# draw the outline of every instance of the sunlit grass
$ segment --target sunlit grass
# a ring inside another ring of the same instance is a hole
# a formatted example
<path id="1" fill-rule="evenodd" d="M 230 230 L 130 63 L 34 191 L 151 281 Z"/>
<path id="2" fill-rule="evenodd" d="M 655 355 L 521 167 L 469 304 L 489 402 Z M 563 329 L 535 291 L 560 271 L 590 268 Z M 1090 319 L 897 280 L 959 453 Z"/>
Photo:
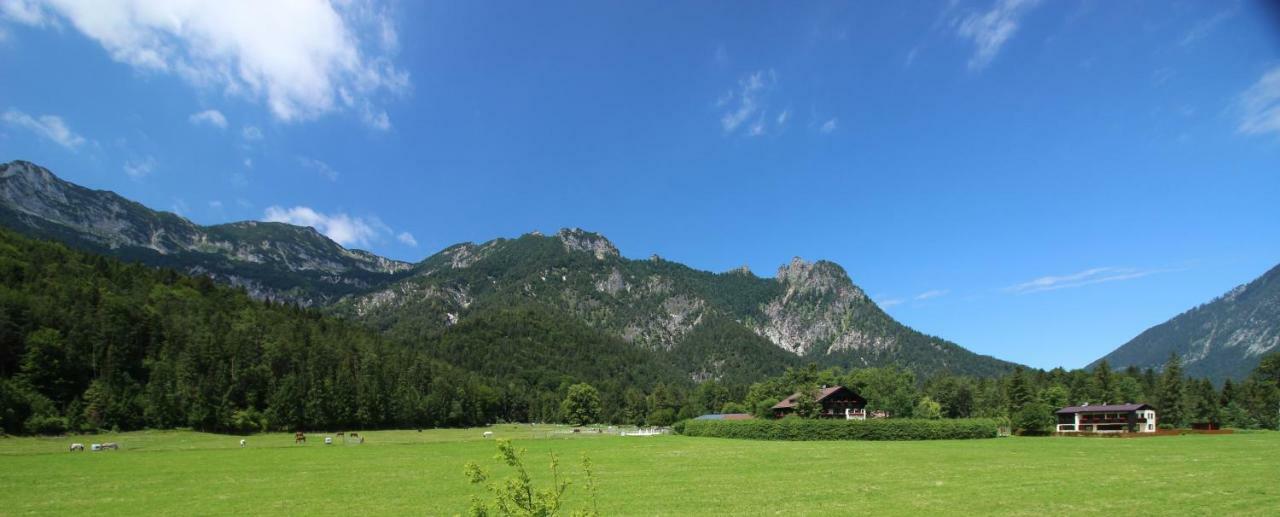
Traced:
<path id="1" fill-rule="evenodd" d="M 562 467 L 577 476 L 577 460 L 583 452 L 593 459 L 600 485 L 600 507 L 607 514 L 918 514 L 924 512 L 1026 514 L 1095 513 L 1226 514 L 1273 514 L 1280 502 L 1280 433 L 1122 439 L 1038 438 L 921 442 L 767 442 L 669 436 L 635 437 L 569 433 L 554 427 L 498 426 L 484 429 L 366 432 L 364 445 L 322 445 L 324 433 L 310 433 L 308 445 L 294 445 L 292 433 L 247 436 L 247 448 L 239 448 L 240 437 L 188 432 L 145 432 L 66 438 L 0 438 L 0 514 L 359 514 L 378 513 L 450 515 L 465 511 L 469 497 L 480 492 L 465 482 L 461 468 L 469 460 L 488 464 L 496 449 L 482 434 L 487 429 L 528 449 L 528 464 L 538 481 L 545 481 L 549 452 L 560 455 Z M 88 444 L 116 440 L 121 451 L 70 453 L 65 448 L 74 441 Z M 583 503 L 578 486 L 570 490 L 572 507 Z"/>

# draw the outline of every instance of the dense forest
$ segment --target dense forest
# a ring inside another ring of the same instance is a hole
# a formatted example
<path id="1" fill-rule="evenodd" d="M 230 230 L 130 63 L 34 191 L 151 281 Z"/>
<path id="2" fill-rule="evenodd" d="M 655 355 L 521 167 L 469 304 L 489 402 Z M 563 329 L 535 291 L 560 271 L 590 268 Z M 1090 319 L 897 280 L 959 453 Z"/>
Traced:
<path id="1" fill-rule="evenodd" d="M 1178 426 L 1212 420 L 1231 427 L 1276 427 L 1280 394 L 1280 355 L 1269 356 L 1247 380 L 1216 387 L 1206 380 L 1186 378 L 1176 357 L 1161 369 L 1113 371 L 1103 363 L 1090 371 L 1017 369 L 1001 378 L 938 375 L 921 379 L 909 370 L 893 366 L 846 370 L 781 362 L 739 355 L 732 344 L 763 339 L 727 321 L 710 318 L 669 354 L 637 346 L 539 305 L 479 307 L 470 318 L 441 332 L 420 335 L 388 334 L 295 305 L 256 301 L 241 290 L 196 277 L 78 251 L 0 230 L 0 431 L 13 434 L 184 427 L 225 433 L 270 430 L 465 426 L 504 421 L 565 421 L 565 399 L 572 386 L 587 383 L 598 393 L 600 422 L 663 425 L 709 412 L 767 412 L 767 407 L 793 392 L 826 384 L 843 384 L 861 392 L 872 408 L 888 410 L 896 417 L 1008 417 L 1021 429 L 1039 431 L 1052 424 L 1052 410 L 1065 404 L 1140 401 L 1156 405 L 1163 424 Z M 713 357 L 729 375 L 690 374 L 677 366 L 686 356 Z M 774 350 L 755 343 L 748 350 Z M 776 375 L 778 364 L 793 366 Z"/>

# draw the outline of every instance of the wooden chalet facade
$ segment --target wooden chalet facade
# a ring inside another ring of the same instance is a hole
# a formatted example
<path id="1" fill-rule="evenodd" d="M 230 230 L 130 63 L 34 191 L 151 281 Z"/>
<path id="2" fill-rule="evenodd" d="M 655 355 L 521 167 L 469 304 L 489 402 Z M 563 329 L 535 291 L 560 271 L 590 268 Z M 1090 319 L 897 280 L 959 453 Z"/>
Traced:
<path id="1" fill-rule="evenodd" d="M 824 387 L 817 393 L 816 402 L 821 405 L 820 418 L 832 418 L 865 419 L 867 415 L 865 409 L 867 401 L 856 393 L 849 389 L 842 386 Z M 782 418 L 794 412 L 797 400 L 801 397 L 802 393 L 795 393 L 773 406 L 772 410 L 775 418 Z"/>
<path id="2" fill-rule="evenodd" d="M 1157 430 L 1156 413 L 1153 407 L 1147 404 L 1099 405 L 1094 406 L 1086 405 L 1062 408 L 1056 412 L 1057 420 L 1056 431 L 1062 433 L 1119 433 L 1130 432 L 1153 433 Z"/>

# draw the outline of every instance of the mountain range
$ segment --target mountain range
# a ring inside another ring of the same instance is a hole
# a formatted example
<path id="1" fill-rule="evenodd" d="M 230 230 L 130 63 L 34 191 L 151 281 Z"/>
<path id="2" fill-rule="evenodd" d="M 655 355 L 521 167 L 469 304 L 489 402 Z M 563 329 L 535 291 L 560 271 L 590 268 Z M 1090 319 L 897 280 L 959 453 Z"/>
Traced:
<path id="1" fill-rule="evenodd" d="M 1207 377 L 1218 382 L 1228 379 L 1241 380 L 1256 368 L 1263 355 L 1280 350 L 1280 266 L 1276 266 L 1255 280 L 1239 286 L 1216 298 L 1149 329 L 1092 364 L 1090 368 L 1105 360 L 1113 367 L 1160 368 L 1173 354 L 1180 358 L 1188 375 L 1195 377 Z"/>
<path id="2" fill-rule="evenodd" d="M 643 351 L 639 357 L 663 356 L 692 379 L 733 379 L 747 382 L 803 362 L 849 367 L 902 365 L 923 376 L 941 372 L 990 376 L 1011 370 L 1015 364 L 971 352 L 947 340 L 911 330 L 882 311 L 835 262 L 794 259 L 768 278 L 741 269 L 720 273 L 702 271 L 655 256 L 645 259 L 628 259 L 603 235 L 579 229 L 563 229 L 551 236 L 538 233 L 451 246 L 414 264 L 340 246 L 312 228 L 253 221 L 203 226 L 171 213 L 152 210 L 114 193 L 77 186 L 30 162 L 16 161 L 0 166 L 0 224 L 30 236 L 61 241 L 76 248 L 198 275 L 245 289 L 253 297 L 310 306 L 360 322 L 409 341 L 447 342 L 460 331 L 489 336 L 493 348 L 509 347 L 523 330 L 483 328 L 507 320 L 492 315 L 518 312 L 524 317 L 559 320 L 597 334 L 599 338 Z M 474 342 L 457 356 L 484 355 Z"/>

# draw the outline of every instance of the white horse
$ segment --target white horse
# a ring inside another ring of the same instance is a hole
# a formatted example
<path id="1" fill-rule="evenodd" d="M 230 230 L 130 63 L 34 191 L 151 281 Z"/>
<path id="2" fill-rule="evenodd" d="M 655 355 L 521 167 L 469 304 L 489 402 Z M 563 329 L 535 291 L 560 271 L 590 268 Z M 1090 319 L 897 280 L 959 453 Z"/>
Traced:
<path id="1" fill-rule="evenodd" d="M 485 438 L 489 438 L 493 437 L 493 432 L 489 431 L 485 431 L 483 434 L 484 439 Z"/>
<path id="2" fill-rule="evenodd" d="M 240 447 L 242 448 L 246 446 L 246 441 L 245 439 L 241 439 L 239 442 Z"/>
<path id="3" fill-rule="evenodd" d="M 80 443 L 72 443 L 69 450 L 74 452 L 75 451 L 83 451 L 86 449 L 85 448 L 84 444 Z"/>

